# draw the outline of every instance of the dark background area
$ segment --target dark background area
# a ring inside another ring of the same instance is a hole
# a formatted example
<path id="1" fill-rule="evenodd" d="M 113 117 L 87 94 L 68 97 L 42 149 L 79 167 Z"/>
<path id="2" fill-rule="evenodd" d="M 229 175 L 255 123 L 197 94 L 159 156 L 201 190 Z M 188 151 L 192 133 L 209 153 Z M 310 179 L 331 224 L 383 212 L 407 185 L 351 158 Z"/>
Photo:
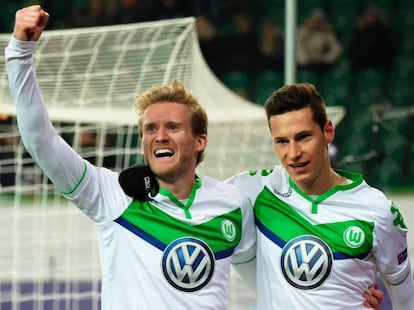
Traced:
<path id="1" fill-rule="evenodd" d="M 298 29 L 315 9 L 324 13 L 342 47 L 342 54 L 323 70 L 316 66 L 299 66 L 297 72 L 297 82 L 312 82 L 325 98 L 328 106 L 340 105 L 346 108 L 347 114 L 336 130 L 335 144 L 337 152 L 333 158 L 335 167 L 355 170 L 363 173 L 369 183 L 384 190 L 412 190 L 414 186 L 414 139 L 412 133 L 414 129 L 413 103 L 414 93 L 414 37 L 410 32 L 414 25 L 414 2 L 410 0 L 383 0 L 371 1 L 349 0 L 298 0 Z M 30 4 L 41 4 L 51 15 L 47 30 L 140 22 L 190 16 L 196 16 L 202 51 L 210 67 L 223 83 L 240 95 L 262 106 L 272 91 L 283 85 L 283 50 L 285 11 L 283 0 L 78 0 L 64 2 L 55 0 L 31 1 L 17 1 L 3 0 L 0 12 L 0 33 L 12 33 L 15 10 Z M 381 30 L 371 31 L 369 39 L 358 37 L 357 30 L 361 15 L 367 7 L 381 18 Z M 355 62 L 355 57 L 359 57 L 366 47 L 369 41 L 372 47 L 368 59 L 378 60 L 363 64 Z M 272 54 L 265 53 L 262 48 L 266 40 L 274 40 Z M 272 34 L 264 35 L 266 27 Z"/>

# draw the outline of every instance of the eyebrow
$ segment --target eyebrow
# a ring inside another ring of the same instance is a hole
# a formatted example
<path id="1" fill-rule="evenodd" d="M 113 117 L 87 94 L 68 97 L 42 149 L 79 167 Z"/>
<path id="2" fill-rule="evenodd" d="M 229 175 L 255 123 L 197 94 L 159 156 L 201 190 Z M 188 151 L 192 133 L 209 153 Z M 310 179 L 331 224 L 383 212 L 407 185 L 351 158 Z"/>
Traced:
<path id="1" fill-rule="evenodd" d="M 294 139 L 296 139 L 300 137 L 300 136 L 313 134 L 313 131 L 311 130 L 304 130 L 294 134 Z M 273 139 L 289 139 L 285 136 L 274 136 Z"/>

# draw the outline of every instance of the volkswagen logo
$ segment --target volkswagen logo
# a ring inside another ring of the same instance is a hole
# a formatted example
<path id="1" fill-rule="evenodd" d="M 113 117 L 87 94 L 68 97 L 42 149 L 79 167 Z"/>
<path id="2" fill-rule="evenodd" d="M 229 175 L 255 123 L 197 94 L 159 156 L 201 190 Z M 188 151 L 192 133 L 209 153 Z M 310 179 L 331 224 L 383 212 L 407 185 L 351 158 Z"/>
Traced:
<path id="1" fill-rule="evenodd" d="M 329 275 L 331 271 L 333 261 L 331 252 L 328 246 L 320 239 L 314 236 L 307 236 L 301 236 L 291 240 L 284 246 L 281 258 L 281 269 L 286 280 L 294 287 L 305 290 L 315 288 L 321 285 Z"/>
<path id="2" fill-rule="evenodd" d="M 190 292 L 196 291 L 207 285 L 213 275 L 215 262 L 213 252 L 206 243 L 199 239 L 188 237 L 176 239 L 169 244 L 164 251 L 162 262 L 162 268 L 165 278 L 172 286 L 181 291 Z"/>

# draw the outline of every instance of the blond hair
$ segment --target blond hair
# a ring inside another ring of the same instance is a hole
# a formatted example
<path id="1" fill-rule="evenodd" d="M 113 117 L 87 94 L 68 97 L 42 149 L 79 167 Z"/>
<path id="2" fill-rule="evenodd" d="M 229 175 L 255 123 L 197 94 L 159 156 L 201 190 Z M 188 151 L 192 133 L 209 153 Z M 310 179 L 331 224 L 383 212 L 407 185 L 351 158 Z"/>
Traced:
<path id="1" fill-rule="evenodd" d="M 208 119 L 205 109 L 200 104 L 197 99 L 184 85 L 184 84 L 177 80 L 173 80 L 169 85 L 155 85 L 141 94 L 137 96 L 136 103 L 136 110 L 138 114 L 138 128 L 140 137 L 142 137 L 143 129 L 143 116 L 146 109 L 153 104 L 163 102 L 172 102 L 182 104 L 189 108 L 191 115 L 191 126 L 193 135 L 197 136 L 203 134 L 207 135 Z M 197 159 L 197 164 L 201 162 L 204 158 L 204 150 L 199 152 Z"/>

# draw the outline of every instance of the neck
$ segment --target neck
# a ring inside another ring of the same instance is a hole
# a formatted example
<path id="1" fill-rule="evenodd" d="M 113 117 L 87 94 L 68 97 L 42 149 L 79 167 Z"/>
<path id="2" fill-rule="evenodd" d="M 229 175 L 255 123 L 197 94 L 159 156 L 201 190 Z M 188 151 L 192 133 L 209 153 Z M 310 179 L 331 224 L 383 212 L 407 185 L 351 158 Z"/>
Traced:
<path id="1" fill-rule="evenodd" d="M 346 179 L 340 175 L 331 168 L 329 168 L 328 173 L 327 172 L 328 177 L 319 177 L 319 180 L 311 184 L 300 184 L 302 185 L 297 184 L 298 186 L 305 194 L 310 195 L 321 195 L 336 186 L 341 185 L 345 185 L 346 183 Z"/>
<path id="2" fill-rule="evenodd" d="M 191 177 L 181 178 L 178 179 L 173 181 L 167 181 L 160 179 L 158 179 L 159 184 L 160 188 L 162 188 L 168 191 L 174 195 L 178 200 L 187 199 L 188 199 L 191 193 L 193 186 L 195 182 L 195 177 L 192 173 Z"/>
<path id="3" fill-rule="evenodd" d="M 315 192 L 315 194 L 320 195 L 331 189 L 336 186 L 346 184 L 346 179 L 344 178 L 336 172 L 331 168 L 330 167 L 329 173 L 329 177 L 325 179 L 325 182 L 320 186 L 320 190 Z"/>
<path id="4" fill-rule="evenodd" d="M 331 188 L 338 185 L 346 185 L 347 183 L 346 178 L 345 178 L 332 169 L 331 170 Z"/>

